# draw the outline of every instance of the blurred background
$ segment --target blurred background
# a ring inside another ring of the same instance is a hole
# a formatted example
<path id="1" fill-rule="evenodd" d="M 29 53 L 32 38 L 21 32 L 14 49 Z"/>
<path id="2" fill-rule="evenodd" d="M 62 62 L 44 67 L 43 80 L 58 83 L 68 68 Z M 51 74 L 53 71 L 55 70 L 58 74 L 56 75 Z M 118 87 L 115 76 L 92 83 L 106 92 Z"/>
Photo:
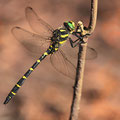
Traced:
<path id="1" fill-rule="evenodd" d="M 31 1 L 33 0 L 0 0 L 0 120 L 67 120 L 69 117 L 71 104 L 72 100 L 74 80 L 72 80 L 60 74 L 54 69 L 50 63 L 49 57 L 43 61 L 40 65 L 32 74 L 28 79 L 15 97 L 11 100 L 9 104 L 3 105 L 4 100 L 9 92 L 19 79 L 26 71 L 35 61 L 39 56 L 35 57 L 31 56 L 25 48 L 15 39 L 11 33 L 11 28 L 17 25 L 26 29 L 32 31 L 25 17 L 25 8 L 30 5 L 37 13 L 37 14 L 55 28 L 59 27 L 64 21 L 68 20 L 72 20 L 77 23 L 81 19 L 86 27 L 89 23 L 90 9 L 90 0 L 46 0 L 42 1 L 38 0 Z M 119 57 L 120 49 L 120 0 L 105 0 L 103 1 L 99 0 L 98 11 L 98 16 L 96 28 L 94 32 L 89 39 L 89 45 L 96 49 L 98 53 L 98 57 L 94 60 L 86 61 L 83 86 L 82 97 L 80 107 L 79 120 L 120 120 L 120 66 L 120 55 Z"/>

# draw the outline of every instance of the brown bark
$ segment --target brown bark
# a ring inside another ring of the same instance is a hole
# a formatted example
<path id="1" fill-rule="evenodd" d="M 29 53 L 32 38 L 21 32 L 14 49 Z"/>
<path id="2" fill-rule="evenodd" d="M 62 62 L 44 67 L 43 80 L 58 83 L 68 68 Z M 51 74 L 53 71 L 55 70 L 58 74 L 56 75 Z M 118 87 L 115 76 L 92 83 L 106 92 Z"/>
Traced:
<path id="1" fill-rule="evenodd" d="M 86 55 L 87 43 L 87 39 L 84 39 L 85 42 L 86 40 L 86 42 L 80 45 L 79 46 L 78 60 L 76 74 L 76 78 L 74 86 L 73 99 L 71 107 L 71 111 L 69 120 L 78 120 L 78 118 L 80 106 L 79 104 L 80 104 L 82 89 L 83 79 L 84 73 L 85 59 Z M 97 13 L 97 8 L 98 0 L 91 0 L 91 9 L 90 20 L 89 25 L 87 29 L 88 30 L 84 30 L 83 32 L 83 35 L 90 34 L 94 31 L 96 25 Z"/>

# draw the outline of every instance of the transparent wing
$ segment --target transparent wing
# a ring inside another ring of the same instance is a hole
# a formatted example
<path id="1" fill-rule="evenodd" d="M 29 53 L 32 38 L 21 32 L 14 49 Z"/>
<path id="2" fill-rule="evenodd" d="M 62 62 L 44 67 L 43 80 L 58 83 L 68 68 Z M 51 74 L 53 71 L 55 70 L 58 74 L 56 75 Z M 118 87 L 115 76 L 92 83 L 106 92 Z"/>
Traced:
<path id="1" fill-rule="evenodd" d="M 61 73 L 66 76 L 72 79 L 75 79 L 76 68 L 72 62 L 65 56 L 64 52 L 60 49 L 58 49 L 60 50 L 56 52 L 50 56 L 50 60 L 51 62 L 53 67 L 60 73 Z"/>
<path id="2" fill-rule="evenodd" d="M 70 54 L 67 55 L 73 56 L 75 59 L 77 56 L 79 47 L 78 49 L 79 46 L 74 47 L 76 48 L 72 48 L 69 41 L 68 42 L 64 48 L 66 49 L 63 51 L 68 51 L 66 52 Z M 87 60 L 91 60 L 97 58 L 97 53 L 95 49 L 91 47 L 87 46 L 86 59 Z M 73 41 L 77 40 L 78 38 L 74 35 L 69 36 L 71 37 Z M 71 49 L 73 50 L 70 50 Z"/>
<path id="3" fill-rule="evenodd" d="M 31 52 L 32 52 L 36 53 L 41 54 L 46 51 L 46 50 L 49 46 L 51 41 L 48 37 L 44 37 L 30 32 L 22 28 L 18 27 L 13 27 L 11 31 L 15 38 L 27 49 Z"/>
<path id="4" fill-rule="evenodd" d="M 91 60 L 97 58 L 97 54 L 98 55 L 96 50 L 95 49 L 88 46 L 87 47 L 87 51 L 86 60 Z"/>
<path id="5" fill-rule="evenodd" d="M 38 16 L 34 10 L 30 7 L 27 7 L 25 10 L 25 12 L 26 18 L 29 24 L 33 30 L 34 31 L 37 33 L 39 33 L 41 35 L 47 36 L 51 36 L 51 32 L 52 33 L 54 29 L 47 23 L 39 17 Z"/>
<path id="6" fill-rule="evenodd" d="M 67 59 L 68 57 L 70 61 L 74 59 L 77 59 L 78 55 L 78 53 L 79 47 L 77 46 L 74 48 L 71 47 L 69 40 L 68 40 L 64 46 L 61 46 L 62 51 L 64 51 L 64 52 L 67 57 Z M 88 46 L 87 49 L 86 56 L 86 60 L 91 60 L 96 58 L 97 57 L 97 53 L 95 49 Z M 75 64 L 76 66 L 76 63 Z"/>
<path id="7" fill-rule="evenodd" d="M 51 55 L 50 59 L 53 66 L 57 71 L 70 78 L 75 79 L 76 71 L 77 64 L 78 52 L 79 48 L 78 47 L 72 48 L 70 45 L 69 41 L 67 41 L 65 45 L 60 47 L 59 49 L 60 50 L 55 53 Z M 95 49 L 88 47 L 87 48 L 87 52 L 86 59 L 90 60 L 96 58 L 97 56 L 97 51 L 96 53 Z"/>

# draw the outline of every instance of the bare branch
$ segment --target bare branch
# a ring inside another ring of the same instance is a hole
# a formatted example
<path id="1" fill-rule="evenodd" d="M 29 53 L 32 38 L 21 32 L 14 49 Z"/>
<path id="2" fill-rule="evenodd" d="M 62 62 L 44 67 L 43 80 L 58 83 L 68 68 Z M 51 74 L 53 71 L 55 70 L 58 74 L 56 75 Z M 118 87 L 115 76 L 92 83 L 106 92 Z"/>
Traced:
<path id="1" fill-rule="evenodd" d="M 84 71 L 85 59 L 84 61 L 86 54 L 87 43 L 84 44 L 81 45 L 83 46 L 79 45 L 79 47 L 78 60 L 77 64 L 76 77 L 74 88 L 73 99 L 71 109 L 70 120 L 77 120 L 78 119 L 79 111 L 80 107 L 79 106 L 81 98 L 82 87 L 83 79 L 83 75 Z"/>
<path id="2" fill-rule="evenodd" d="M 84 41 L 86 42 L 81 45 L 79 45 L 78 61 L 77 65 L 76 76 L 76 80 L 74 86 L 73 101 L 72 100 L 71 111 L 69 120 L 78 120 L 79 111 L 80 107 L 79 106 L 81 98 L 82 88 L 83 79 L 84 73 L 85 59 L 86 55 L 87 43 L 88 35 L 86 40 L 85 38 Z M 81 29 L 77 30 L 81 32 L 81 36 L 82 34 L 83 36 L 87 34 L 91 35 L 90 34 L 94 31 L 96 25 L 97 11 L 97 6 L 98 0 L 91 0 L 91 7 L 90 22 L 88 27 L 87 30 L 85 28 L 84 30 L 81 22 L 82 21 L 78 22 L 78 27 L 79 25 Z"/>
<path id="3" fill-rule="evenodd" d="M 97 14 L 98 0 L 91 0 L 91 9 L 90 22 L 88 28 L 90 34 L 94 31 L 96 24 Z"/>

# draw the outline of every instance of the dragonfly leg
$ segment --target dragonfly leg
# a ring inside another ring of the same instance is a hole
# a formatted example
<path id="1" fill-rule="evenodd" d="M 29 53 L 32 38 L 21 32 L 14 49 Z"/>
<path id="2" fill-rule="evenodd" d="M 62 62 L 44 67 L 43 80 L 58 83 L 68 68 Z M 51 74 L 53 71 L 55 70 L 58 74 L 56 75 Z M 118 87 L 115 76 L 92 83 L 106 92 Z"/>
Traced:
<path id="1" fill-rule="evenodd" d="M 76 47 L 77 45 L 81 43 L 80 39 L 78 39 L 74 41 L 70 38 L 69 37 L 70 44 L 72 48 Z M 74 45 L 74 43 L 75 43 L 75 44 Z"/>
<path id="2" fill-rule="evenodd" d="M 82 37 L 81 32 L 73 32 L 72 34 L 76 36 L 78 38 L 82 40 L 83 39 L 83 35 Z"/>
<path id="3" fill-rule="evenodd" d="M 69 37 L 70 44 L 72 48 L 74 48 L 79 44 L 83 43 L 83 41 L 82 40 L 78 38 L 78 39 L 74 41 L 70 38 Z M 75 43 L 75 44 L 74 45 L 74 43 Z"/>

